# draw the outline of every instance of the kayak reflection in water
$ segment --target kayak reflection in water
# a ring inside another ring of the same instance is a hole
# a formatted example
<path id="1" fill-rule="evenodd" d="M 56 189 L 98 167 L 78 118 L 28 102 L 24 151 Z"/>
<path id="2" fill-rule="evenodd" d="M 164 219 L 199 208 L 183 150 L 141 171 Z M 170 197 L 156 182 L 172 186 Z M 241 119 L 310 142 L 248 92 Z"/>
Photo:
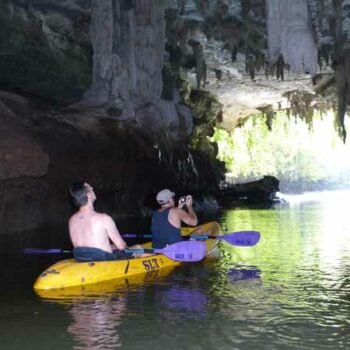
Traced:
<path id="1" fill-rule="evenodd" d="M 104 299 L 93 300 L 89 300 L 78 302 L 74 302 L 69 310 L 69 313 L 72 317 L 72 321 L 67 330 L 79 344 L 82 348 L 91 349 L 115 349 L 122 346 L 118 332 L 118 327 L 121 323 L 121 318 L 125 313 L 127 309 L 126 301 L 125 297 L 121 296 L 116 299 L 112 299 L 108 301 Z"/>

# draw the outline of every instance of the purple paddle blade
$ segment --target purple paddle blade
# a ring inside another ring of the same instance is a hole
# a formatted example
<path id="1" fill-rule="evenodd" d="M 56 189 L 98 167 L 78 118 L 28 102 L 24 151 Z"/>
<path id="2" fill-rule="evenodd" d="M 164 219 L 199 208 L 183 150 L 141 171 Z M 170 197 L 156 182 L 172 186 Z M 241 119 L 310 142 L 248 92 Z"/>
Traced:
<path id="1" fill-rule="evenodd" d="M 154 252 L 157 253 L 163 254 L 171 259 L 176 261 L 189 262 L 194 262 L 199 261 L 203 259 L 206 253 L 206 246 L 204 242 L 194 241 L 184 241 L 182 242 L 178 242 L 174 244 L 168 246 L 162 249 L 154 249 Z"/>
<path id="2" fill-rule="evenodd" d="M 217 236 L 216 238 L 222 240 L 223 240 L 233 245 L 238 246 L 252 246 L 257 244 L 260 239 L 260 233 L 256 231 L 239 231 L 233 233 L 221 236 Z"/>

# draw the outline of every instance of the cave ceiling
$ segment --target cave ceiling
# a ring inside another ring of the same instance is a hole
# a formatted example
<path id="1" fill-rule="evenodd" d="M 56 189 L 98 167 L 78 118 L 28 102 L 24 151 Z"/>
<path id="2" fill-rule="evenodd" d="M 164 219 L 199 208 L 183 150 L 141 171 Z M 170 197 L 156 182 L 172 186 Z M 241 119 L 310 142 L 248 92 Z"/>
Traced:
<path id="1" fill-rule="evenodd" d="M 289 99 L 297 92 L 301 99 L 305 96 L 304 107 L 307 102 L 311 109 L 325 110 L 338 107 L 337 91 L 334 78 L 336 49 L 336 35 L 335 31 L 336 15 L 335 2 L 324 0 L 319 1 L 307 0 L 288 1 L 264 0 L 248 0 L 244 1 L 226 0 L 203 1 L 199 0 L 176 0 L 168 2 L 167 40 L 172 45 L 178 45 L 187 57 L 182 65 L 186 76 L 191 81 L 192 86 L 208 91 L 214 95 L 222 105 L 222 117 L 217 125 L 231 131 L 250 116 L 269 111 L 285 110 L 294 112 L 304 118 L 302 110 L 295 110 L 296 104 Z M 206 72 L 203 78 L 200 68 L 198 74 L 198 64 L 203 60 Z M 200 60 L 191 64 L 191 56 L 194 61 L 198 55 L 203 56 Z M 345 1 L 340 12 L 344 15 Z M 349 17 L 345 14 L 345 22 Z"/>
<path id="2" fill-rule="evenodd" d="M 305 95 L 312 94 L 316 100 L 320 101 L 324 97 L 315 95 L 315 87 L 309 74 L 296 74 L 286 70 L 284 74 L 284 80 L 278 79 L 272 74 L 266 77 L 264 69 L 255 72 L 253 80 L 246 70 L 246 66 L 245 55 L 238 53 L 236 62 L 232 62 L 230 52 L 222 48 L 223 44 L 214 40 L 209 41 L 204 39 L 204 54 L 208 63 L 209 68 L 207 76 L 207 81 L 203 88 L 207 90 L 215 96 L 222 105 L 223 116 L 218 125 L 223 128 L 231 131 L 243 122 L 250 116 L 259 114 L 262 112 L 270 110 L 276 111 L 290 109 L 290 102 L 287 97 L 289 92 L 294 91 L 298 91 Z M 189 73 L 193 84 L 195 84 L 195 74 Z M 217 76 L 217 71 L 222 72 L 219 80 Z M 330 98 L 329 94 L 325 100 L 329 102 Z M 331 101 L 335 101 L 335 95 L 332 96 Z"/>
<path id="3" fill-rule="evenodd" d="M 350 100 L 350 0 L 119 0 L 99 1 L 67 0 L 60 2 L 52 0 L 8 0 L 0 2 L 0 89 L 27 93 L 57 102 L 61 105 L 70 105 L 80 102 L 88 106 L 108 106 L 101 112 L 114 119 L 136 122 L 147 130 L 153 128 L 161 132 L 165 130 L 176 140 L 184 134 L 186 138 L 202 122 L 211 135 L 214 123 L 231 131 L 250 116 L 261 112 L 265 114 L 284 109 L 310 122 L 313 109 L 325 110 L 331 108 L 339 112 L 336 121 L 339 134 L 345 140 L 344 120 Z M 195 114 L 195 109 L 200 109 L 207 103 L 212 106 L 210 111 Z M 193 102 L 188 98 L 191 94 L 204 97 Z M 204 101 L 209 94 L 220 103 Z M 203 106 L 196 107 L 198 100 Z"/>

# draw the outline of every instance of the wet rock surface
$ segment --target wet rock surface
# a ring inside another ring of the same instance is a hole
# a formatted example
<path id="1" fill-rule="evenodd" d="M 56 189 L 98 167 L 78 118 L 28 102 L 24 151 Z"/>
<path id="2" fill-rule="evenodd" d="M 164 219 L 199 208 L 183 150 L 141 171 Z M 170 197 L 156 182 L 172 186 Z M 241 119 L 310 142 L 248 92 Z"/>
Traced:
<path id="1" fill-rule="evenodd" d="M 1 143 L 0 193 L 3 199 L 0 209 L 1 229 L 2 234 L 32 229 L 43 224 L 65 223 L 73 209 L 68 200 L 68 189 L 73 181 L 81 180 L 90 182 L 94 187 L 98 196 L 97 209 L 108 212 L 116 218 L 148 215 L 155 206 L 155 195 L 162 188 L 171 188 L 179 194 L 215 192 L 216 186 L 224 171 L 223 163 L 211 159 L 197 151 L 189 151 L 186 144 L 169 144 L 164 140 L 151 138 L 148 130 L 143 130 L 142 126 L 125 121 L 119 121 L 109 115 L 102 109 L 90 109 L 86 110 L 74 108 L 56 110 L 43 102 L 39 107 L 38 101 L 8 93 L 0 92 L 0 120 L 3 125 Z"/>
<path id="2" fill-rule="evenodd" d="M 278 201 L 277 191 L 279 193 L 279 180 L 272 176 L 265 176 L 258 180 L 253 181 L 244 183 L 237 184 L 221 183 L 221 190 L 219 200 L 223 206 L 247 206 L 247 205 L 267 207 Z"/>
<path id="3" fill-rule="evenodd" d="M 265 0 L 177 0 L 161 1 L 143 0 L 99 1 L 67 0 L 58 2 L 51 0 L 5 0 L 0 3 L 0 192 L 4 200 L 0 206 L 1 233 L 16 232 L 46 223 L 65 222 L 72 210 L 68 202 L 67 189 L 73 180 L 91 181 L 100 199 L 97 207 L 119 217 L 130 215 L 148 215 L 154 203 L 154 195 L 162 188 L 171 188 L 179 194 L 192 193 L 210 206 L 216 206 L 215 196 L 220 192 L 218 185 L 225 174 L 225 165 L 217 159 L 217 145 L 210 140 L 216 126 L 232 130 L 243 123 L 251 115 L 286 108 L 285 102 L 304 118 L 313 118 L 309 107 L 314 105 L 315 91 L 331 96 L 340 95 L 338 127 L 341 135 L 345 139 L 344 117 L 349 101 L 349 0 L 339 2 L 307 0 L 268 1 L 270 8 L 277 6 L 286 24 L 293 24 L 291 34 L 283 32 L 283 41 L 276 40 L 270 45 L 274 54 L 269 57 L 267 43 L 271 38 L 267 26 L 286 30 L 286 26 L 276 22 L 276 14 L 266 11 Z M 302 42 L 309 43 L 313 32 L 318 53 L 318 66 L 308 64 L 307 72 L 290 73 L 302 57 L 315 57 L 315 50 L 309 52 L 303 47 L 295 52 L 298 24 L 299 8 L 309 9 L 302 19 Z M 243 189 L 238 187 L 230 196 L 251 196 L 266 200 L 274 190 L 274 185 L 263 181 Z M 308 104 L 299 103 L 303 95 Z M 333 108 L 335 99 L 331 98 L 330 104 Z"/>

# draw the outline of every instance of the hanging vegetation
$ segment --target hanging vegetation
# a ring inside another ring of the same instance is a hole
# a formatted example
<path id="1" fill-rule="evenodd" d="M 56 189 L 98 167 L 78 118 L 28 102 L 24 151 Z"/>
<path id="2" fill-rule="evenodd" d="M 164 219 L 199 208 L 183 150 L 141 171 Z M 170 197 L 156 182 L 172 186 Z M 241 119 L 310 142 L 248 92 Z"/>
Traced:
<path id="1" fill-rule="evenodd" d="M 286 112 L 279 112 L 274 116 L 272 130 L 270 131 L 265 119 L 260 116 L 255 116 L 251 118 L 240 128 L 231 133 L 221 129 L 216 129 L 213 139 L 218 145 L 218 158 L 226 163 L 229 173 L 229 179 L 235 182 L 244 182 L 268 175 L 274 176 L 280 180 L 282 190 L 305 190 L 320 189 L 322 185 L 328 187 L 350 184 L 349 172 L 350 168 L 350 162 L 346 156 L 350 150 L 350 144 L 344 145 L 332 130 L 332 113 L 330 112 L 322 117 L 320 112 L 314 111 L 312 132 L 307 122 L 291 114 L 292 120 L 287 117 Z"/>

